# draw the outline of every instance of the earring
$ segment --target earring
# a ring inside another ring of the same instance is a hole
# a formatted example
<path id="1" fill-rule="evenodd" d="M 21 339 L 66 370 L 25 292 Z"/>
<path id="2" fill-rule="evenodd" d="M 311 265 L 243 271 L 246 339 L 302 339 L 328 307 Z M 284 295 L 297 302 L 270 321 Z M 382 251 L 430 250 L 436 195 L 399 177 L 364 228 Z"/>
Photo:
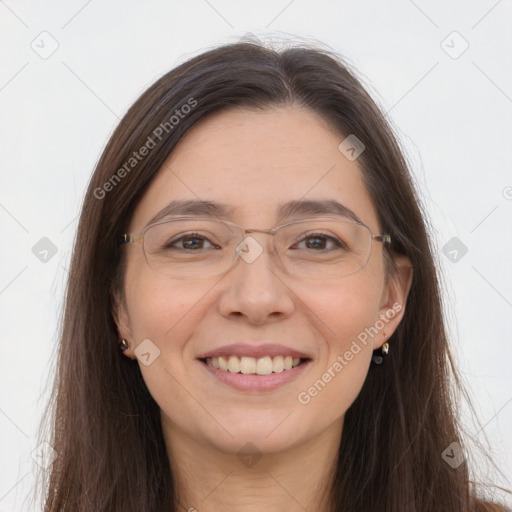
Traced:
<path id="1" fill-rule="evenodd" d="M 382 354 L 384 355 L 388 355 L 389 351 L 389 344 L 386 340 L 386 336 L 384 331 L 382 329 L 381 333 L 382 332 L 385 341 L 381 347 L 381 354 L 378 354 L 374 353 L 372 357 L 372 361 L 373 363 L 378 365 L 382 364 L 383 360 Z"/>
<path id="2" fill-rule="evenodd" d="M 118 344 L 119 347 L 122 352 L 124 352 L 129 348 L 127 343 L 125 339 L 122 339 Z"/>

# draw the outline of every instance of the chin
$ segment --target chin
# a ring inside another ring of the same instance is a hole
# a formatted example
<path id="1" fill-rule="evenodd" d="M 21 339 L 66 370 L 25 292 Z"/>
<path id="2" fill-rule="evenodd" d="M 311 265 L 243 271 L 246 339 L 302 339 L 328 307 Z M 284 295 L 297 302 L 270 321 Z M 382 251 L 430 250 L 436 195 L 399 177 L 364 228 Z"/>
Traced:
<path id="1" fill-rule="evenodd" d="M 290 424 L 285 427 L 284 425 L 277 426 L 279 422 L 275 423 L 273 427 L 269 427 L 268 423 L 257 425 L 253 422 L 245 422 L 237 425 L 231 425 L 228 429 L 231 436 L 225 432 L 220 436 L 218 432 L 206 434 L 206 442 L 220 451 L 241 457 L 245 455 L 250 455 L 253 451 L 257 454 L 263 455 L 267 454 L 278 453 L 292 448 L 300 442 L 300 437 L 293 425 Z"/>

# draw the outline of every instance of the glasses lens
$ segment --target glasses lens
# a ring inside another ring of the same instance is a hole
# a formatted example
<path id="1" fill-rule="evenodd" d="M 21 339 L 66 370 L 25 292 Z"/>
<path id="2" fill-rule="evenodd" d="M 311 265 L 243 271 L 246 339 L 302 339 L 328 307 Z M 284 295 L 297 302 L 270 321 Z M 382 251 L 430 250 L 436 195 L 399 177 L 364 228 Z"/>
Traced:
<path id="1" fill-rule="evenodd" d="M 152 226 L 146 230 L 144 237 L 144 252 L 149 266 L 158 272 L 179 279 L 201 279 L 216 276 L 229 270 L 238 257 L 237 248 L 243 239 L 243 230 L 220 221 L 204 219 L 180 219 L 166 221 Z M 275 242 L 281 265 L 286 273 L 308 279 L 327 279 L 343 277 L 357 272 L 363 268 L 369 260 L 372 242 L 372 236 L 369 228 L 351 221 L 340 219 L 316 219 L 295 222 L 279 228 L 275 234 Z M 252 263 L 251 259 L 243 258 L 246 263 Z"/>
<path id="2" fill-rule="evenodd" d="M 353 274 L 362 269 L 368 262 L 371 250 L 372 236 L 370 230 L 365 226 L 351 221 L 339 220 L 320 219 L 289 224 L 280 229 L 276 236 L 276 244 L 283 265 L 289 274 L 306 278 L 321 279 L 339 278 Z"/>
<path id="3" fill-rule="evenodd" d="M 218 275 L 228 270 L 236 255 L 235 250 L 236 242 L 241 240 L 240 234 L 222 222 L 216 221 L 196 219 L 181 219 L 168 221 L 151 226 L 144 235 L 144 251 L 149 266 L 158 272 L 180 279 L 197 279 Z"/>

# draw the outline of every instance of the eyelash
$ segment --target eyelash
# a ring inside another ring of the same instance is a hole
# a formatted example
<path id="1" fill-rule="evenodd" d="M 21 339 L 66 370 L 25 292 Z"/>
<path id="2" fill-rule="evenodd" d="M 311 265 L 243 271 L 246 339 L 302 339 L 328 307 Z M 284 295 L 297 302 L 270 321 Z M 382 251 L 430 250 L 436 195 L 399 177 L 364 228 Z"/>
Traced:
<path id="1" fill-rule="evenodd" d="M 197 239 L 209 242 L 213 247 L 219 248 L 205 236 L 201 235 L 198 233 L 189 233 L 181 235 L 179 238 L 172 240 L 165 244 L 164 249 L 171 249 L 173 248 L 186 251 L 188 249 L 182 248 L 176 248 L 172 246 L 175 244 L 181 242 L 186 239 L 192 240 Z M 299 244 L 309 239 L 314 238 L 322 238 L 332 242 L 336 248 L 347 248 L 343 242 L 336 238 L 323 233 L 307 233 L 299 240 L 293 245 Z"/>

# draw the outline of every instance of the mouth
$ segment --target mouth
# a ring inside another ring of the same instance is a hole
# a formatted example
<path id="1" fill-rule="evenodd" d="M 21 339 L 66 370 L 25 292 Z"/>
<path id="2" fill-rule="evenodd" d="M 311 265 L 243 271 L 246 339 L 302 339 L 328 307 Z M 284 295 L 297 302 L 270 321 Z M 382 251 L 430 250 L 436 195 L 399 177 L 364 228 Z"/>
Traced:
<path id="1" fill-rule="evenodd" d="M 253 357 L 232 355 L 228 356 L 210 357 L 198 359 L 209 367 L 223 372 L 227 372 L 237 374 L 265 376 L 290 371 L 309 361 L 309 358 L 304 358 L 280 355 L 274 356 L 269 355 L 257 358 Z"/>
<path id="2" fill-rule="evenodd" d="M 257 394 L 269 392 L 283 388 L 304 373 L 312 363 L 312 359 L 289 356 L 266 356 L 255 358 L 247 356 L 231 356 L 206 357 L 197 359 L 212 380 L 210 385 L 220 385 L 229 389 L 250 394 Z"/>

